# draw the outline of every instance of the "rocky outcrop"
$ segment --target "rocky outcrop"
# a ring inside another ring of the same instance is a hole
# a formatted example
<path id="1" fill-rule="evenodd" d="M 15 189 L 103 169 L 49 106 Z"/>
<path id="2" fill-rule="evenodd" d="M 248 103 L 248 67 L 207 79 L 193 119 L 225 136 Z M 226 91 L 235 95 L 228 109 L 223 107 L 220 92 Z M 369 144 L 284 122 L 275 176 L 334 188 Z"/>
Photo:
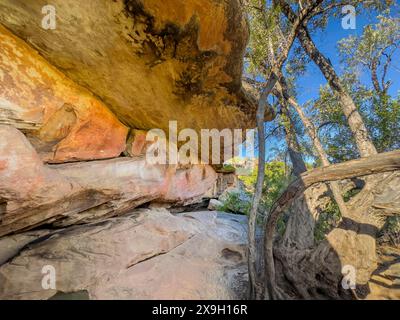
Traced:
<path id="1" fill-rule="evenodd" d="M 0 3 L 0 131 L 5 139 L 0 140 L 0 236 L 47 224 L 62 226 L 78 223 L 87 223 L 103 218 L 122 214 L 144 203 L 150 202 L 177 206 L 191 204 L 205 197 L 211 198 L 222 193 L 215 171 L 207 165 L 151 165 L 146 162 L 145 153 L 153 144 L 145 140 L 148 129 L 163 128 L 168 136 L 169 121 L 177 120 L 179 130 L 183 128 L 201 129 L 250 128 L 255 126 L 255 98 L 242 87 L 242 60 L 248 36 L 247 24 L 240 0 L 219 1 L 209 0 L 172 0 L 168 2 L 132 0 L 120 0 L 109 2 L 54 1 L 50 4 L 55 8 L 55 29 L 46 30 L 41 23 L 46 14 L 42 9 L 49 3 L 40 0 L 21 3 L 5 0 Z M 269 112 L 265 119 L 269 119 L 273 116 Z"/>
<path id="2" fill-rule="evenodd" d="M 210 212 L 189 213 L 173 216 L 161 207 L 169 207 L 176 212 L 186 211 L 189 206 L 207 206 L 209 198 L 217 198 L 227 187 L 236 183 L 234 176 L 216 172 L 210 165 L 196 164 L 198 159 L 183 165 L 149 163 L 144 155 L 158 144 L 145 140 L 148 131 L 159 127 L 167 133 L 156 137 L 168 143 L 169 121 L 177 121 L 178 130 L 190 127 L 200 133 L 201 129 L 249 129 L 255 127 L 256 99 L 242 85 L 242 60 L 248 36 L 247 25 L 240 0 L 172 0 L 164 2 L 149 0 L 81 1 L 54 0 L 50 5 L 55 7 L 56 29 L 46 30 L 41 23 L 46 14 L 41 9 L 49 3 L 41 0 L 19 2 L 2 0 L 0 7 L 0 299 L 43 299 L 65 297 L 140 299 L 146 298 L 225 299 L 244 298 L 246 281 L 245 244 L 245 218 Z M 57 289 L 45 290 L 42 286 L 42 267 L 52 265 L 57 273 Z M 131 211 L 146 204 L 150 210 Z M 222 142 L 220 152 L 230 146 Z M 272 112 L 267 112 L 266 120 L 273 118 Z"/>
<path id="3" fill-rule="evenodd" d="M 252 202 L 252 198 L 250 194 L 245 191 L 245 187 L 242 181 L 238 180 L 236 184 L 225 188 L 225 189 L 218 198 L 218 201 L 224 204 L 225 211 L 233 212 L 239 214 L 248 214 Z"/>
<path id="4" fill-rule="evenodd" d="M 17 247 L 20 240 L 24 243 L 23 250 L 16 254 L 21 246 L 14 250 L 14 256 L 7 255 L 8 262 L 0 267 L 0 299 L 46 299 L 66 296 L 84 292 L 84 297 L 92 299 L 240 299 L 246 297 L 247 267 L 245 255 L 246 231 L 246 218 L 241 216 L 209 212 L 190 213 L 174 216 L 164 209 L 150 211 L 142 209 L 122 217 L 108 219 L 100 223 L 72 227 L 62 231 L 54 231 L 27 244 L 23 234 L 0 240 L 0 253 L 8 244 L 8 252 L 12 251 L 10 243 Z M 53 266 L 55 273 L 55 289 L 43 289 L 42 284 L 44 275 L 42 271 L 44 266 Z"/>
<path id="5" fill-rule="evenodd" d="M 177 120 L 179 129 L 190 128 L 197 130 L 211 128 L 252 128 L 255 124 L 255 101 L 251 94 L 247 94 L 241 85 L 242 59 L 248 36 L 247 24 L 239 0 L 220 1 L 174 0 L 163 3 L 158 1 L 120 0 L 109 2 L 54 1 L 56 29 L 47 31 L 42 25 L 44 1 L 28 1 L 21 3 L 6 0 L 0 2 L 0 131 L 3 138 L 0 142 L 0 236 L 33 228 L 45 224 L 62 227 L 73 224 L 93 222 L 103 218 L 122 214 L 149 201 L 164 206 L 183 206 L 217 196 L 224 190 L 213 168 L 206 165 L 152 165 L 146 162 L 145 154 L 154 144 L 145 140 L 148 129 L 161 128 L 168 132 L 168 121 Z"/>
<path id="6" fill-rule="evenodd" d="M 40 155 L 42 160 L 53 163 L 118 157 L 125 148 L 125 142 L 128 130 L 110 111 L 105 105 L 85 89 L 77 85 L 52 66 L 24 42 L 13 35 L 0 25 L 0 124 L 9 124 L 23 130 Z"/>
<path id="7" fill-rule="evenodd" d="M 216 199 L 211 199 L 209 202 L 208 206 L 208 210 L 218 210 L 223 207 L 223 203 L 220 201 Z"/>
<path id="8" fill-rule="evenodd" d="M 400 300 L 400 247 L 392 247 L 386 245 L 378 248 L 379 265 L 369 280 L 369 287 L 370 291 L 366 299 L 369 300 Z"/>
<path id="9" fill-rule="evenodd" d="M 208 128 L 255 128 L 255 100 L 241 87 L 242 61 L 248 37 L 247 23 L 239 0 L 220 1 L 210 0 L 171 0 L 167 1 L 149 0 L 83 1 L 73 0 L 69 1 L 55 0 L 50 3 L 56 8 L 56 30 L 46 30 L 41 27 L 42 8 L 49 3 L 44 0 L 27 0 L 22 4 L 13 0 L 3 0 L 0 4 L 0 23 L 33 47 L 48 61 L 77 83 L 87 88 L 107 104 L 123 123 L 132 128 L 149 130 L 156 127 L 168 131 L 168 121 L 177 120 L 179 129 L 190 128 L 197 130 Z M 269 113 L 265 118 L 270 119 L 273 114 Z"/>
<path id="10" fill-rule="evenodd" d="M 195 165 L 184 168 L 166 165 L 150 165 L 146 163 L 145 159 L 121 158 L 106 160 L 55 165 L 43 165 L 37 153 L 23 134 L 12 126 L 0 126 L 0 201 L 0 236 L 44 224 L 52 223 L 58 226 L 63 226 L 79 223 L 95 221 L 101 218 L 123 214 L 140 205 L 153 200 L 179 204 L 201 196 L 214 186 L 218 175 L 209 165 Z"/>

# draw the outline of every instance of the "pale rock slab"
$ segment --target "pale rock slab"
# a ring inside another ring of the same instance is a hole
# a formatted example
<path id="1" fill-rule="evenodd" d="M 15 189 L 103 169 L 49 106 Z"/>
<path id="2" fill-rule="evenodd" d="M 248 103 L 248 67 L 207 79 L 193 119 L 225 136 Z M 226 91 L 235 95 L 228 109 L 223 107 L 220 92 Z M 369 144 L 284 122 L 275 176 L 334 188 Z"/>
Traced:
<path id="1" fill-rule="evenodd" d="M 246 218 L 230 214 L 211 212 L 193 212 L 174 216 L 164 209 L 141 209 L 117 218 L 111 218 L 99 223 L 72 227 L 52 234 L 48 237 L 26 246 L 24 250 L 10 261 L 0 267 L 0 299 L 48 299 L 59 293 L 68 293 L 87 292 L 89 299 L 240 299 L 245 297 L 247 282 L 247 267 L 245 254 L 246 240 Z M 53 265 L 56 271 L 56 290 L 44 290 L 41 285 L 43 275 L 41 271 L 44 265 Z"/>

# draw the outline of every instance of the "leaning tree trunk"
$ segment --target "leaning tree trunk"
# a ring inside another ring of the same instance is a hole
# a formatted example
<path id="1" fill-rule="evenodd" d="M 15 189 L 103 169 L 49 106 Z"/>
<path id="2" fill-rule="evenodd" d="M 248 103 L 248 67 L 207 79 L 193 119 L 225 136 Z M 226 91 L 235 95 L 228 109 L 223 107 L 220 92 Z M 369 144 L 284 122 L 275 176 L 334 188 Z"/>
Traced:
<path id="1" fill-rule="evenodd" d="M 293 167 L 293 174 L 296 178 L 302 173 L 308 170 L 307 169 L 301 154 L 300 147 L 295 130 L 291 115 L 284 99 L 279 99 L 282 107 L 282 112 L 284 124 L 283 123 L 285 133 L 285 137 L 287 144 L 290 159 L 292 163 Z"/>
<path id="2" fill-rule="evenodd" d="M 318 136 L 317 130 L 309 118 L 306 116 L 301 107 L 293 97 L 290 97 L 285 79 L 281 72 L 279 76 L 279 81 L 277 87 L 278 94 L 286 100 L 292 105 L 298 114 L 303 124 L 306 129 L 321 162 L 323 166 L 329 166 L 330 164 L 328 157 Z M 329 186 L 332 193 L 333 197 L 339 208 L 343 217 L 347 217 L 347 208 L 343 199 L 338 182 L 334 181 L 330 182 Z"/>
<path id="3" fill-rule="evenodd" d="M 262 190 L 265 173 L 265 150 L 264 127 L 264 114 L 268 96 L 274 87 L 277 80 L 276 75 L 273 70 L 280 70 L 285 62 L 296 37 L 299 29 L 311 11 L 323 2 L 323 0 L 317 0 L 305 10 L 301 10 L 300 14 L 292 21 L 292 28 L 288 34 L 286 40 L 286 44 L 283 50 L 279 53 L 279 57 L 273 64 L 264 90 L 260 98 L 257 113 L 257 125 L 259 136 L 259 159 L 256 186 L 252 206 L 249 213 L 248 230 L 248 239 L 249 243 L 248 254 L 249 280 L 250 298 L 261 299 L 266 293 L 264 286 L 265 278 L 263 274 L 262 283 L 257 281 L 256 265 L 257 261 L 257 257 L 255 236 L 257 213 L 262 194 Z M 261 135 L 264 139 L 260 139 Z"/>
<path id="4" fill-rule="evenodd" d="M 289 218 L 286 224 L 285 232 L 279 242 L 279 248 L 296 248 L 300 250 L 308 249 L 314 247 L 314 235 L 315 223 L 318 219 L 319 213 L 325 209 L 331 199 L 325 195 L 331 193 L 337 204 L 343 217 L 347 217 L 347 209 L 340 191 L 339 183 L 334 181 L 327 184 L 323 184 L 307 189 L 303 195 L 297 199 L 287 211 Z M 320 159 L 324 167 L 330 165 L 328 158 L 318 137 L 314 126 L 294 99 L 289 95 L 286 82 L 281 72 L 274 93 L 277 97 L 290 103 L 298 113 L 312 141 Z"/>
<path id="5" fill-rule="evenodd" d="M 318 50 L 311 38 L 307 29 L 306 22 L 303 25 L 299 27 L 297 36 L 303 48 L 307 54 L 315 63 L 319 68 L 328 82 L 331 88 L 340 100 L 343 112 L 347 119 L 348 123 L 356 142 L 360 155 L 364 157 L 377 153 L 376 149 L 368 133 L 367 129 L 359 112 L 352 98 L 343 85 L 328 59 Z M 295 23 L 298 18 L 291 8 L 284 0 L 280 0 L 281 9 L 291 23 Z"/>
<path id="6" fill-rule="evenodd" d="M 343 112 L 347 119 L 348 123 L 356 142 L 360 155 L 364 157 L 377 153 L 376 149 L 372 141 L 362 118 L 352 98 L 343 85 L 329 61 L 317 48 L 311 38 L 305 26 L 299 30 L 298 37 L 303 48 L 310 57 L 318 66 L 334 92 L 340 100 Z"/>
<path id="7" fill-rule="evenodd" d="M 272 298 L 278 299 L 289 296 L 278 284 L 274 256 L 283 268 L 284 278 L 289 281 L 296 292 L 295 296 L 305 298 L 344 298 L 349 296 L 348 291 L 340 289 L 340 282 L 343 278 L 342 273 L 343 266 L 348 265 L 357 271 L 357 284 L 366 284 L 376 265 L 375 255 L 370 255 L 371 251 L 375 252 L 375 235 L 379 227 L 380 223 L 372 218 L 370 210 L 374 203 L 376 194 L 382 194 L 385 187 L 390 186 L 386 193 L 388 198 L 398 198 L 400 193 L 399 187 L 393 193 L 393 178 L 399 179 L 400 161 L 400 151 L 395 151 L 325 167 L 319 168 L 303 174 L 289 186 L 270 211 L 265 231 L 265 262 L 268 293 Z M 279 249 L 273 251 L 273 242 L 277 220 L 296 199 L 303 194 L 306 189 L 316 184 L 375 174 L 379 174 L 351 201 L 351 217 L 343 220 L 341 225 L 328 234 L 327 239 L 314 248 L 306 250 L 298 250 L 294 248 L 287 248 L 283 251 Z M 396 171 L 395 173 L 384 176 L 382 173 Z"/>

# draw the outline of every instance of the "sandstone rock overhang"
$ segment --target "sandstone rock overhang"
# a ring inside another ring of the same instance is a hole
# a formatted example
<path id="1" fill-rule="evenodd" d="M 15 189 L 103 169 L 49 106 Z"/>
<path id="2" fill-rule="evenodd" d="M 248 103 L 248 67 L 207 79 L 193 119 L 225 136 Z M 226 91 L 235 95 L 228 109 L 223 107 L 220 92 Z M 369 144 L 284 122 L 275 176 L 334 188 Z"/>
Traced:
<path id="1" fill-rule="evenodd" d="M 69 163 L 57 165 L 44 165 L 36 151 L 30 144 L 25 135 L 12 126 L 0 125 L 0 237 L 13 232 L 17 232 L 33 228 L 45 224 L 52 224 L 58 227 L 63 227 L 78 223 L 85 223 L 94 222 L 109 217 L 123 214 L 142 204 L 154 201 L 178 204 L 184 204 L 205 195 L 209 190 L 214 188 L 218 175 L 209 165 L 195 165 L 185 168 L 168 165 L 148 165 L 145 160 L 126 157 L 97 161 Z"/>
<path id="2" fill-rule="evenodd" d="M 70 78 L 95 94 L 110 108 L 125 125 L 137 129 L 168 128 L 168 121 L 177 119 L 179 127 L 198 130 L 204 128 L 251 128 L 255 126 L 256 103 L 252 96 L 242 88 L 241 81 L 244 53 L 248 38 L 248 27 L 240 0 L 170 0 L 166 1 L 152 0 L 131 0 L 101 1 L 55 0 L 50 3 L 56 7 L 56 30 L 46 30 L 41 27 L 42 7 L 48 4 L 46 0 L 29 0 L 22 2 L 11 0 L 2 0 L 0 4 L 0 23 L 31 45 L 47 60 Z M 267 120 L 273 116 L 269 112 Z"/>
<path id="3" fill-rule="evenodd" d="M 0 25 L 0 125 L 5 124 L 10 125 L 24 132 L 39 154 L 43 161 L 53 163 L 110 158 L 118 157 L 125 149 L 128 130 L 105 105 L 90 92 L 74 83 L 45 60 L 27 44 Z"/>
<path id="4" fill-rule="evenodd" d="M 56 10 L 56 30 L 42 29 L 42 8 L 49 3 L 41 0 L 12 1 L 0 0 L 0 236 L 41 226 L 67 227 L 73 224 L 88 223 L 123 214 L 144 203 L 171 204 L 184 206 L 210 198 L 218 188 L 219 174 L 209 165 L 151 165 L 144 160 L 144 153 L 147 147 L 144 137 L 148 129 L 161 128 L 168 132 L 169 120 L 177 121 L 179 129 L 246 129 L 255 127 L 256 98 L 242 87 L 243 56 L 248 36 L 247 23 L 239 0 L 170 0 L 162 2 L 150 0 L 142 1 L 67 1 L 55 0 L 51 3 Z M 273 113 L 268 113 L 265 119 L 270 119 Z"/>

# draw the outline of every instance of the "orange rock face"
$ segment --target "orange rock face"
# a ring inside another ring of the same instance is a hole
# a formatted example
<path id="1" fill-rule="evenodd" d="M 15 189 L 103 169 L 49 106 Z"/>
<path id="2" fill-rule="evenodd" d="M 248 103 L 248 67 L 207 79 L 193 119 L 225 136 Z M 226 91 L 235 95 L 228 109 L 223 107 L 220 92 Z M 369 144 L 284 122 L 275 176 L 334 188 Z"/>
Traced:
<path id="1" fill-rule="evenodd" d="M 28 4 L 13 0 L 1 0 L 0 5 L 0 23 L 40 52 L 44 58 L 71 79 L 91 91 L 105 103 L 122 122 L 132 128 L 147 130 L 158 128 L 168 131 L 169 120 L 177 120 L 179 129 L 192 128 L 199 133 L 201 129 L 248 129 L 256 127 L 255 116 L 257 105 L 249 91 L 241 84 L 243 60 L 249 32 L 241 0 L 122 0 L 106 1 L 52 0 L 51 4 L 56 7 L 57 27 L 51 31 L 41 28 L 40 21 L 44 18 L 40 9 L 49 2 L 45 0 L 30 0 Z M 266 120 L 271 120 L 271 112 L 267 112 Z"/>
<path id="2" fill-rule="evenodd" d="M 83 160 L 100 159 L 116 157 L 125 149 L 125 142 L 128 129 L 120 122 L 106 106 L 85 89 L 77 85 L 48 63 L 35 51 L 24 42 L 13 35 L 0 24 L 0 124 L 10 124 L 22 130 L 27 136 L 44 161 L 53 163 Z"/>
<path id="3" fill-rule="evenodd" d="M 144 156 L 152 142 L 146 140 L 147 131 L 141 130 L 137 130 L 133 129 L 131 132 L 127 141 L 126 150 L 126 154 L 132 157 L 135 157 Z"/>

